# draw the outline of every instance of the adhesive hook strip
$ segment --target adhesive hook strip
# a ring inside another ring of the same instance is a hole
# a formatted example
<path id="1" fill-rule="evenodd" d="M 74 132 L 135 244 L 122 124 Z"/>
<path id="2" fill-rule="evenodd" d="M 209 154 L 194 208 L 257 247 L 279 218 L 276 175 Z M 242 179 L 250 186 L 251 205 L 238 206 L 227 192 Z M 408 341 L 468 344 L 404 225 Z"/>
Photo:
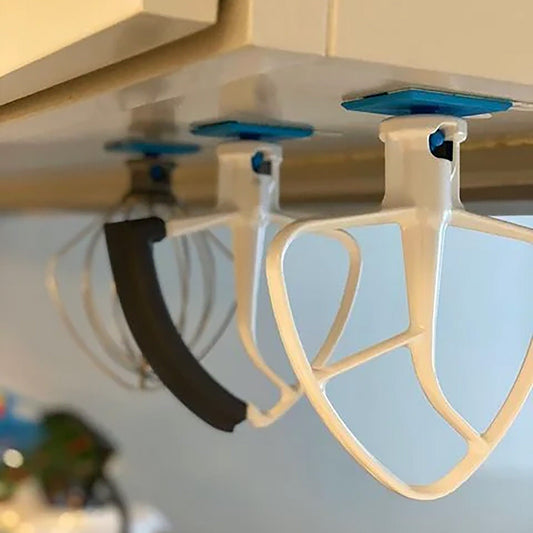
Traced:
<path id="1" fill-rule="evenodd" d="M 461 117 L 489 114 L 506 111 L 513 106 L 512 100 L 501 98 L 460 93 L 455 93 L 419 88 L 408 88 L 400 90 L 369 95 L 344 101 L 341 105 L 347 110 L 394 116 L 400 116 L 426 114 L 434 114 Z"/>
<path id="2" fill-rule="evenodd" d="M 183 155 L 195 153 L 200 150 L 200 146 L 196 144 L 167 142 L 160 140 L 138 139 L 131 138 L 107 142 L 105 146 L 106 151 L 136 154 L 149 156 L 178 155 Z"/>
<path id="3" fill-rule="evenodd" d="M 295 139 L 304 138 L 312 136 L 314 132 L 314 127 L 307 125 L 299 125 L 287 123 L 277 124 L 273 124 L 250 122 L 246 122 L 234 120 L 193 124 L 191 127 L 191 133 L 195 135 L 222 138 L 228 138 L 246 140 L 261 140 L 271 142 L 275 142 L 287 139 Z"/>

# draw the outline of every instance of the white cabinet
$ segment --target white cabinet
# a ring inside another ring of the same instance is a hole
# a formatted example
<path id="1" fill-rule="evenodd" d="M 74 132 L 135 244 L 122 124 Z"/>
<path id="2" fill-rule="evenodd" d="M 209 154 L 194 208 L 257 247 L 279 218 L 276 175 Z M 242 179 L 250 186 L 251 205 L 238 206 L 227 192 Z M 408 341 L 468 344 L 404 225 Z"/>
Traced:
<path id="1" fill-rule="evenodd" d="M 246 23 L 250 44 L 261 47 L 320 55 L 324 55 L 326 47 L 327 28 L 329 4 L 327 0 L 236 0 L 245 6 L 248 14 Z"/>
<path id="2" fill-rule="evenodd" d="M 218 0 L 92 0 L 88 1 L 68 0 L 0 0 L 0 77 L 2 81 L 0 96 L 0 103 L 22 96 L 20 88 L 24 87 L 25 95 L 116 62 L 200 30 L 216 22 L 218 6 Z"/>
<path id="3" fill-rule="evenodd" d="M 378 63 L 399 67 L 425 70 L 448 75 L 462 75 L 514 83 L 533 84 L 533 71 L 531 67 L 531 21 L 533 17 L 533 3 L 529 0 L 510 0 L 499 2 L 483 0 L 447 0 L 443 2 L 429 2 L 425 0 L 332 0 L 331 25 L 329 40 L 329 52 L 332 56 Z M 477 89 L 480 93 L 487 89 L 480 83 Z"/>

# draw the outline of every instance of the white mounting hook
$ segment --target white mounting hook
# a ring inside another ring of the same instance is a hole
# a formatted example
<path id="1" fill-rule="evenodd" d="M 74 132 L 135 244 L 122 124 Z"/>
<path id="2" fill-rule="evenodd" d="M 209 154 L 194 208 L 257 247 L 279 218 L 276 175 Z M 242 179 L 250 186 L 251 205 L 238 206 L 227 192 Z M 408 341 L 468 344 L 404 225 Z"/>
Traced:
<path id="1" fill-rule="evenodd" d="M 264 142 L 247 140 L 219 144 L 217 149 L 218 167 L 218 198 L 216 211 L 211 214 L 171 220 L 166 223 L 167 235 L 177 237 L 225 224 L 230 228 L 232 236 L 237 309 L 236 313 L 239 335 L 246 351 L 253 364 L 280 392 L 279 399 L 273 407 L 264 412 L 251 403 L 247 408 L 247 418 L 256 428 L 269 425 L 285 413 L 301 396 L 300 385 L 289 385 L 268 366 L 258 348 L 256 336 L 256 315 L 259 283 L 264 250 L 266 226 L 270 223 L 285 225 L 294 219 L 279 210 L 279 170 L 282 159 L 282 149 L 278 145 Z M 339 240 L 349 251 L 352 265 L 346 281 L 345 296 L 330 332 L 319 353 L 323 358 L 331 355 L 342 333 L 350 312 L 356 289 L 359 275 L 359 255 L 357 245 L 351 236 L 344 232 L 334 231 L 328 234 Z M 255 169 L 251 161 L 256 156 L 263 160 L 265 165 Z"/>
<path id="2" fill-rule="evenodd" d="M 389 118 L 380 125 L 380 138 L 385 144 L 385 196 L 380 210 L 365 215 L 298 221 L 284 228 L 274 239 L 267 255 L 267 279 L 275 317 L 286 352 L 305 393 L 324 423 L 352 457 L 383 485 L 406 497 L 421 500 L 437 499 L 455 490 L 477 470 L 505 434 L 519 412 L 533 385 L 533 338 L 516 380 L 504 403 L 486 431 L 480 434 L 452 407 L 440 387 L 435 367 L 435 338 L 443 238 L 448 225 L 533 243 L 533 231 L 521 226 L 469 213 L 462 206 L 459 195 L 459 148 L 467 133 L 466 121 L 455 117 L 434 115 Z M 298 235 L 311 231 L 328 231 L 379 224 L 397 224 L 401 229 L 410 321 L 409 327 L 402 333 L 329 365 L 323 360 L 309 360 L 300 340 L 289 302 L 283 268 L 285 252 Z M 329 380 L 366 362 L 400 347 L 409 347 L 416 375 L 424 394 L 435 410 L 467 443 L 467 453 L 443 478 L 426 485 L 409 485 L 397 477 L 383 465 L 364 447 L 347 427 L 327 397 L 326 386 Z M 441 138 L 435 142 L 445 149 L 441 154 L 429 147 L 436 135 Z"/>

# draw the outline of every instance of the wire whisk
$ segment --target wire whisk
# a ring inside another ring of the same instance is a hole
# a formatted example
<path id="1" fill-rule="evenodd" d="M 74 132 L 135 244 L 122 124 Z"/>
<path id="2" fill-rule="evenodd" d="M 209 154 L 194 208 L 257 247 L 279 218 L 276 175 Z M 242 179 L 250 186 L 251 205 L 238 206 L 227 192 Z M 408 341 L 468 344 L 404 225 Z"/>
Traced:
<path id="1" fill-rule="evenodd" d="M 122 200 L 102 215 L 98 216 L 60 247 L 48 262 L 46 274 L 46 286 L 50 297 L 62 322 L 81 351 L 87 355 L 100 371 L 124 388 L 151 391 L 161 388 L 160 381 L 149 366 L 133 339 L 123 314 L 114 283 L 111 275 L 107 293 L 109 317 L 103 314 L 104 302 L 96 296 L 98 285 L 95 279 L 95 271 L 99 265 L 96 252 L 104 236 L 103 227 L 105 223 L 124 221 L 146 216 L 156 216 L 169 219 L 187 215 L 186 209 L 173 195 L 170 185 L 170 176 L 174 163 L 146 157 L 128 162 L 131 173 L 130 191 Z M 200 361 L 207 357 L 227 329 L 235 313 L 235 302 L 231 302 L 219 320 L 215 319 L 217 264 L 217 255 L 231 261 L 233 257 L 231 252 L 210 230 L 172 240 L 170 246 L 178 281 L 179 304 L 173 313 L 174 323 L 189 345 L 194 348 Z M 60 266 L 71 256 L 81 251 L 82 259 L 79 287 L 80 303 L 90 331 L 83 334 L 82 326 L 83 322 L 73 317 L 60 281 Z M 198 265 L 199 279 L 203 289 L 198 302 L 200 309 L 197 317 L 192 318 L 190 297 L 193 280 L 193 264 Z M 170 304 L 177 299 L 168 295 Z M 90 336 L 96 343 L 89 341 Z"/>

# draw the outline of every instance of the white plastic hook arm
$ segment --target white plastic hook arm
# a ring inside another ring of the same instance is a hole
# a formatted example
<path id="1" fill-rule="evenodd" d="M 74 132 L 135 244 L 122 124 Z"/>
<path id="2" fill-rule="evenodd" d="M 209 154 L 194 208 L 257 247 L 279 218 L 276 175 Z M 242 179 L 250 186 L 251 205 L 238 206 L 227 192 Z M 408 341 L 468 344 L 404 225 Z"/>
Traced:
<path id="1" fill-rule="evenodd" d="M 167 221 L 167 235 L 176 237 L 222 225 L 227 226 L 231 229 L 237 305 L 236 309 L 237 325 L 240 337 L 247 354 L 254 365 L 280 392 L 279 400 L 269 410 L 263 411 L 252 404 L 248 404 L 247 418 L 256 428 L 269 425 L 285 413 L 302 396 L 299 385 L 290 385 L 274 372 L 261 355 L 256 338 L 256 321 L 258 293 L 264 253 L 265 231 L 269 223 L 285 223 L 294 220 L 279 210 L 279 170 L 282 159 L 281 146 L 258 141 L 239 141 L 221 144 L 217 149 L 218 165 L 218 191 L 216 211 L 211 214 Z M 329 334 L 319 352 L 321 359 L 325 361 L 330 357 L 342 333 L 348 318 L 356 292 L 360 265 L 357 245 L 351 236 L 345 232 L 333 231 L 330 236 L 341 241 L 349 252 L 351 259 L 351 268 L 347 278 L 343 300 Z M 252 158 L 259 151 L 268 165 L 268 172 L 253 170 Z"/>
<path id="2" fill-rule="evenodd" d="M 389 119 L 381 124 L 380 137 L 385 144 L 386 175 L 384 200 L 380 210 L 370 214 L 295 222 L 283 229 L 274 239 L 267 255 L 267 278 L 275 317 L 286 352 L 306 395 L 328 428 L 352 457 L 382 484 L 404 496 L 420 500 L 437 499 L 455 490 L 475 472 L 505 434 L 520 410 L 533 385 L 533 340 L 530 345 L 519 374 L 502 407 L 486 431 L 480 434 L 451 406 L 440 387 L 435 368 L 435 332 L 441 271 L 442 241 L 448 224 L 533 243 L 533 230 L 465 212 L 459 198 L 459 145 L 466 137 L 466 124 L 463 120 L 445 116 L 414 116 Z M 293 318 L 283 271 L 284 256 L 291 243 L 303 232 L 331 230 L 392 223 L 398 225 L 401 231 L 404 257 L 410 324 L 406 331 L 328 366 L 316 359 L 310 362 L 303 347 Z M 409 348 L 417 378 L 426 397 L 436 411 L 467 443 L 467 453 L 443 478 L 426 485 L 411 485 L 401 480 L 383 465 L 364 447 L 347 427 L 328 399 L 325 388 L 329 379 L 400 347 Z M 434 155 L 430 149 L 430 136 L 437 131 L 442 132 L 453 153 L 451 160 Z"/>

